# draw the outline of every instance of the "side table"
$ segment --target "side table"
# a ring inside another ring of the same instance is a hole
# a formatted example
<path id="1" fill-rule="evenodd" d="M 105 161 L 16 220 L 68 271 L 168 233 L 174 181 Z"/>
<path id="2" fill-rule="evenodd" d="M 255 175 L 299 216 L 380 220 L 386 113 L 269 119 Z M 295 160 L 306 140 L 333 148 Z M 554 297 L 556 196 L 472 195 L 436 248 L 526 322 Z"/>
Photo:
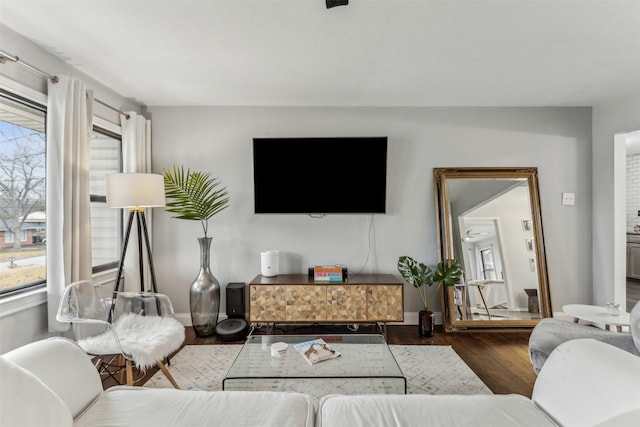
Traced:
<path id="1" fill-rule="evenodd" d="M 594 323 L 605 325 L 606 330 L 611 330 L 611 326 L 616 326 L 617 332 L 622 332 L 622 327 L 630 327 L 630 314 L 626 312 L 623 312 L 617 315 L 609 313 L 605 307 L 592 305 L 575 304 L 563 305 L 563 310 L 565 313 L 574 317 L 574 322 L 577 323 L 581 320 Z"/>

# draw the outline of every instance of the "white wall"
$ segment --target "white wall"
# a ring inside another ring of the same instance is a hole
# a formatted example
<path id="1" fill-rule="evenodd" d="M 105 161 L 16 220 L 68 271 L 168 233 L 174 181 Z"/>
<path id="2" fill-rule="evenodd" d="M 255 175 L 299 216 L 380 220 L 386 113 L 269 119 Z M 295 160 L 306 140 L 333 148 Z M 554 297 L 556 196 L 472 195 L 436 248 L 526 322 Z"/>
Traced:
<path id="1" fill-rule="evenodd" d="M 631 93 L 593 107 L 593 127 L 593 252 L 592 256 L 593 296 L 587 302 L 603 305 L 607 302 L 616 302 L 625 306 L 626 237 L 625 210 L 625 192 L 624 187 L 626 154 L 624 137 L 614 138 L 619 135 L 640 129 L 640 93 Z"/>
<path id="2" fill-rule="evenodd" d="M 82 79 L 87 85 L 88 89 L 94 90 L 94 98 L 122 111 L 134 111 L 139 112 L 141 108 L 140 104 L 118 94 L 96 81 L 88 77 L 60 59 L 50 54 L 4 25 L 0 23 L 0 48 L 7 53 L 18 56 L 21 60 L 51 75 L 68 75 Z M 41 93 L 46 93 L 47 87 L 47 80 L 23 66 L 8 61 L 0 66 L 0 78 L 6 77 Z M 120 121 L 118 113 L 99 104 L 94 104 L 94 114 L 110 121 Z"/>
<path id="3" fill-rule="evenodd" d="M 150 108 L 153 138 L 153 170 L 159 173 L 175 164 L 212 173 L 228 188 L 231 199 L 230 207 L 212 219 L 209 233 L 214 236 L 211 269 L 223 286 L 230 282 L 249 282 L 260 270 L 260 251 L 273 248 L 281 251 L 281 273 L 304 273 L 309 265 L 328 263 L 346 264 L 352 272 L 362 269 L 367 259 L 369 217 L 364 215 L 332 215 L 319 220 L 302 215 L 253 215 L 252 164 L 252 136 L 358 136 L 385 135 L 389 137 L 387 214 L 374 216 L 371 253 L 365 272 L 398 274 L 395 266 L 400 255 L 410 255 L 431 265 L 437 262 L 436 229 L 432 174 L 434 167 L 474 166 L 533 166 L 539 168 L 542 215 L 548 259 L 553 309 L 557 311 L 566 303 L 587 302 L 591 294 L 591 108 L 272 108 L 266 107 L 194 108 Z M 154 258 L 161 291 L 170 295 L 177 313 L 188 313 L 188 289 L 199 268 L 197 237 L 203 234 L 200 224 L 174 219 L 160 207 L 154 211 Z M 405 311 L 411 313 L 420 309 L 415 288 L 405 288 Z M 576 206 L 560 206 L 561 192 L 576 192 Z"/>

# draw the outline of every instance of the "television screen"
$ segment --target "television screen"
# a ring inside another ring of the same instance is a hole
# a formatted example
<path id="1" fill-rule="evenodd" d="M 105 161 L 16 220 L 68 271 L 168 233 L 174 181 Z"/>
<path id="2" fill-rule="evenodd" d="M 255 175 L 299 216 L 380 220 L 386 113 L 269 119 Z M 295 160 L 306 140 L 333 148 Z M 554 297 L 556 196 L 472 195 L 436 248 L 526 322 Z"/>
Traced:
<path id="1" fill-rule="evenodd" d="M 330 138 L 253 138 L 254 193 L 255 213 L 292 213 L 315 214 L 342 213 L 386 213 L 386 177 L 387 137 L 334 137 Z"/>

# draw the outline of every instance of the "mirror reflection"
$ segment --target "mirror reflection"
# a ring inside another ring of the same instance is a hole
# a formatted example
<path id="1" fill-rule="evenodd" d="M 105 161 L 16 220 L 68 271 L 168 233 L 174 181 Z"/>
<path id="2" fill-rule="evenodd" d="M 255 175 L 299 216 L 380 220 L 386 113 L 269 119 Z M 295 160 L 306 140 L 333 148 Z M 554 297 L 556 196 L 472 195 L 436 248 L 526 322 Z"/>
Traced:
<path id="1" fill-rule="evenodd" d="M 540 319 L 551 315 L 541 223 L 537 184 L 537 171 L 533 168 L 522 169 L 506 168 L 442 168 L 434 170 L 436 185 L 441 258 L 457 258 L 463 267 L 464 275 L 461 283 L 443 291 L 445 328 L 453 329 L 460 327 L 478 327 L 533 326 Z"/>

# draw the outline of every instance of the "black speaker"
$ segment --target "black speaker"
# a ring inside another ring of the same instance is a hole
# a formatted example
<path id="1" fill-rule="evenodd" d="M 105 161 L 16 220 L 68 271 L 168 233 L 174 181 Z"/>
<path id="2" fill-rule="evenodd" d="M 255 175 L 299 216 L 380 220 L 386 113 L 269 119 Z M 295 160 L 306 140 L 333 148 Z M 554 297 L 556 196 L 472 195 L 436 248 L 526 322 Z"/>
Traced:
<path id="1" fill-rule="evenodd" d="M 246 338 L 246 334 L 249 326 L 245 318 L 245 284 L 236 282 L 234 283 L 229 283 L 226 288 L 226 310 L 228 318 L 220 322 L 216 326 L 216 334 L 219 339 L 223 341 L 234 341 Z"/>
<path id="2" fill-rule="evenodd" d="M 229 283 L 226 288 L 226 313 L 229 318 L 245 318 L 245 283 L 233 282 L 235 283 Z"/>

